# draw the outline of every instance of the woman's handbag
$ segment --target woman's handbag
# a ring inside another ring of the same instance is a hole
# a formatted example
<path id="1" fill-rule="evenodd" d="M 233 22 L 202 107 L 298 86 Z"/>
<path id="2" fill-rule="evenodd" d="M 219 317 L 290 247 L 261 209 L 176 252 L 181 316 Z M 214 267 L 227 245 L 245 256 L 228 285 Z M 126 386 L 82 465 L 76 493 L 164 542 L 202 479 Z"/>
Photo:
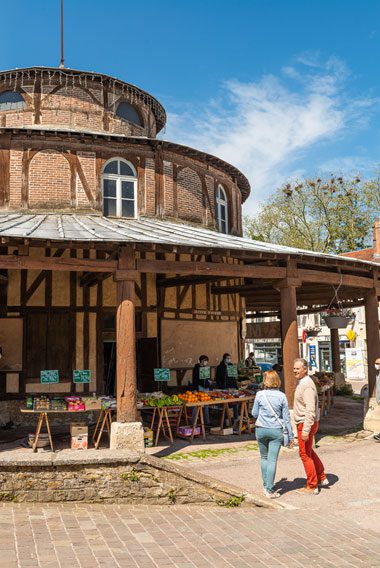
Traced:
<path id="1" fill-rule="evenodd" d="M 284 446 L 288 446 L 290 441 L 289 436 L 289 434 L 285 423 L 278 415 L 275 411 L 268 399 L 266 395 L 265 391 L 262 391 L 265 399 L 273 414 L 276 418 L 280 425 L 282 429 L 283 437 L 282 445 Z"/>

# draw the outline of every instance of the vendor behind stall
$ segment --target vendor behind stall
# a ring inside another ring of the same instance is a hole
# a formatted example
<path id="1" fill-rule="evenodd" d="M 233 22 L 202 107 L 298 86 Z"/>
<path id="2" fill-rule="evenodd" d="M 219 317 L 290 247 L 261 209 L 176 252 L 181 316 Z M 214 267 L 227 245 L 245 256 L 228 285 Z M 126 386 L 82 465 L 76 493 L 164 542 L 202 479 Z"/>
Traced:
<path id="1" fill-rule="evenodd" d="M 200 373 L 200 367 L 207 367 L 209 362 L 209 358 L 205 355 L 200 355 L 198 362 L 193 368 L 193 378 L 192 383 L 195 390 L 201 391 L 205 391 L 209 390 L 210 386 L 210 379 L 201 378 Z M 205 424 L 206 427 L 210 427 L 209 409 L 206 405 L 203 410 L 204 414 Z M 192 415 L 192 419 L 194 422 L 196 412 L 196 408 L 193 408 Z"/>
<path id="2" fill-rule="evenodd" d="M 256 366 L 256 360 L 255 362 L 254 352 L 250 352 L 248 358 L 245 359 L 245 367 L 247 368 L 251 368 Z"/>
<path id="3" fill-rule="evenodd" d="M 231 354 L 225 353 L 221 362 L 217 367 L 215 381 L 216 379 L 216 385 L 218 389 L 238 389 L 236 378 L 228 376 L 228 366 L 232 365 L 231 358 Z M 233 410 L 234 420 L 237 421 L 238 419 L 238 407 L 237 403 L 232 405 Z"/>

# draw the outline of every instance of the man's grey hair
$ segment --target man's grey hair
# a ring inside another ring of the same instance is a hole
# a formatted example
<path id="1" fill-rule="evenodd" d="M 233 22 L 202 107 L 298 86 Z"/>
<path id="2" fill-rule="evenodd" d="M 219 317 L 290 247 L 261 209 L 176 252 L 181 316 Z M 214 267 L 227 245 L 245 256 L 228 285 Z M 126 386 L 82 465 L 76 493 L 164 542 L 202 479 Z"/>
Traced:
<path id="1" fill-rule="evenodd" d="M 299 362 L 301 362 L 304 367 L 304 368 L 308 370 L 308 361 L 307 363 L 306 359 L 302 358 L 296 358 L 294 361 L 294 363 Z"/>

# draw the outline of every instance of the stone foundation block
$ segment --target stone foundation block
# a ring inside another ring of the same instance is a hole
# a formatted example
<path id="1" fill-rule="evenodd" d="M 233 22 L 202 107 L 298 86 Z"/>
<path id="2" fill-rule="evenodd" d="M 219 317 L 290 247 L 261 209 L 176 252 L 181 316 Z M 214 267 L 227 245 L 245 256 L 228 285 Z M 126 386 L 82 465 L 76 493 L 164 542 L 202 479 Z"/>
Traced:
<path id="1" fill-rule="evenodd" d="M 141 422 L 134 422 L 126 423 L 112 422 L 111 428 L 110 449 L 115 449 L 132 450 L 140 452 L 144 452 L 144 430 Z"/>

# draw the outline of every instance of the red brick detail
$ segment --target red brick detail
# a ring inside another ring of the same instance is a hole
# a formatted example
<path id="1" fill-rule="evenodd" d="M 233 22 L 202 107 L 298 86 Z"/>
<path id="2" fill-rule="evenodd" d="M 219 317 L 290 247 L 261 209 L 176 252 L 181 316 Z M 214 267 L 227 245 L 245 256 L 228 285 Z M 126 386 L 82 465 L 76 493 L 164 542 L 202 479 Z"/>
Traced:
<path id="1" fill-rule="evenodd" d="M 147 158 L 145 162 L 145 211 L 146 215 L 155 216 L 156 198 L 155 173 L 155 163 L 153 159 Z"/>
<path id="2" fill-rule="evenodd" d="M 193 170 L 187 167 L 181 170 L 178 174 L 177 182 L 178 200 L 178 217 L 196 222 L 203 222 L 203 211 L 204 213 L 202 190 L 202 184 L 199 175 Z"/>
<path id="3" fill-rule="evenodd" d="M 10 157 L 10 195 L 9 208 L 17 208 L 21 207 L 21 199 L 22 177 L 22 160 L 23 152 L 16 150 L 11 150 Z"/>
<path id="4" fill-rule="evenodd" d="M 96 173 L 95 169 L 96 163 L 96 157 L 95 153 L 91 152 L 78 152 L 77 154 L 79 162 L 82 167 L 83 171 L 85 177 L 89 188 L 91 192 L 95 197 L 96 194 Z M 83 207 L 87 209 L 90 205 L 89 201 L 79 177 L 77 172 L 76 179 L 76 206 L 79 208 Z"/>
<path id="5" fill-rule="evenodd" d="M 173 164 L 170 162 L 164 161 L 164 214 L 169 216 L 173 216 L 174 214 L 173 185 Z"/>
<path id="6" fill-rule="evenodd" d="M 44 150 L 36 154 L 31 161 L 29 169 L 28 203 L 30 207 L 54 208 L 59 207 L 66 207 L 70 206 L 70 178 L 71 174 L 69 164 L 65 157 L 60 153 L 50 150 Z"/>

